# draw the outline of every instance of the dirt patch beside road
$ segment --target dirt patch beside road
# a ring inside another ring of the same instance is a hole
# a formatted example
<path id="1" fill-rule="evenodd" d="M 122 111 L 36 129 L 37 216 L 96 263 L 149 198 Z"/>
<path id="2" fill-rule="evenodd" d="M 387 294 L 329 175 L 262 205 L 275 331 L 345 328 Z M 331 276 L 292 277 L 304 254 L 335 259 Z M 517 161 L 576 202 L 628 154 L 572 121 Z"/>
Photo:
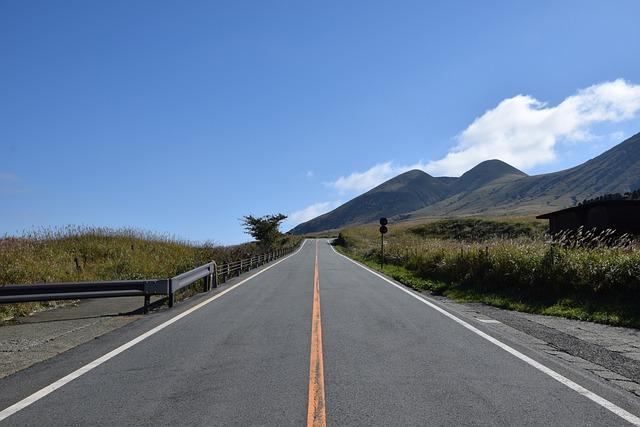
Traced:
<path id="1" fill-rule="evenodd" d="M 0 378 L 4 377 L 68 350 L 136 320 L 140 315 L 135 312 L 143 306 L 142 298 L 112 298 L 106 299 L 87 300 L 46 311 L 38 312 L 30 316 L 21 317 L 9 322 L 5 322 L 0 328 Z"/>

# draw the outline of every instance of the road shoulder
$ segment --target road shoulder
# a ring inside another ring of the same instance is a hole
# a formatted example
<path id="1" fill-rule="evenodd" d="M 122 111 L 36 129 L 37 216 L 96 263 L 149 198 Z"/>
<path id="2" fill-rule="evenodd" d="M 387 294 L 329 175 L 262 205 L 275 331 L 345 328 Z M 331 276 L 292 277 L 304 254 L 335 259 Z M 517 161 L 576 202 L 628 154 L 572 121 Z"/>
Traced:
<path id="1" fill-rule="evenodd" d="M 411 292 L 426 297 L 446 310 L 471 323 L 523 348 L 532 350 L 546 359 L 588 378 L 605 384 L 624 393 L 632 400 L 637 400 L 640 395 L 640 331 L 632 328 L 617 327 L 578 320 L 506 310 L 478 303 L 458 303 L 446 297 L 427 291 L 421 292 L 403 284 L 376 270 L 375 272 Z"/>
<path id="2" fill-rule="evenodd" d="M 90 299 L 66 304 L 49 310 L 41 311 L 4 322 L 0 326 L 0 379 L 13 375 L 30 367 L 109 334 L 141 319 L 152 319 L 158 317 L 161 313 L 178 314 L 177 310 L 168 310 L 161 302 L 161 297 L 152 298 L 152 306 L 157 306 L 148 314 L 143 316 L 142 311 L 144 302 L 142 298 L 124 298 Z M 261 267 L 230 279 L 221 286 L 207 293 L 198 293 L 178 304 L 181 308 L 193 306 L 203 298 L 212 296 L 229 288 L 239 281 L 273 264 L 269 263 Z"/>

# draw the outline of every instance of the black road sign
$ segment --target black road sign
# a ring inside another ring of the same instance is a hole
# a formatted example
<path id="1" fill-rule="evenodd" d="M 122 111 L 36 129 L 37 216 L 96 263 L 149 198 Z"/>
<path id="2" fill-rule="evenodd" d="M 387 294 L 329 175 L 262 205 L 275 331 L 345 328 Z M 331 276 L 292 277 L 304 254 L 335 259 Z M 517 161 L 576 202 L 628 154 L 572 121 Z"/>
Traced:
<path id="1" fill-rule="evenodd" d="M 388 223 L 388 221 L 386 217 L 381 217 L 383 218 L 380 218 L 379 222 L 381 226 L 386 226 Z"/>
<path id="2" fill-rule="evenodd" d="M 380 233 L 383 234 L 387 233 L 388 232 L 388 228 L 384 225 L 381 225 L 379 229 Z"/>

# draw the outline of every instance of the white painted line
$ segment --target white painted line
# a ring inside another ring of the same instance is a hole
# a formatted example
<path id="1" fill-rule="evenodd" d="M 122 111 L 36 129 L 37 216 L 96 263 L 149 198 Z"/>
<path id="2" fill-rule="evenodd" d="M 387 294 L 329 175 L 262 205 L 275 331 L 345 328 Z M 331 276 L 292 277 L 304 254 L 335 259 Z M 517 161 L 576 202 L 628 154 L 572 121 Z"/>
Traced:
<path id="1" fill-rule="evenodd" d="M 520 352 L 506 344 L 487 334 L 468 323 L 433 303 L 365 266 L 339 253 L 330 245 L 335 253 L 399 289 L 449 318 L 459 324 L 495 345 L 566 386 L 594 402 L 632 424 L 636 426 L 640 426 L 640 418 L 621 408 L 604 398 L 589 390 Z"/>
<path id="2" fill-rule="evenodd" d="M 1 421 L 39 400 L 77 378 L 83 375 L 114 357 L 169 326 L 229 292 L 282 262 L 299 253 L 307 241 L 306 239 L 298 250 L 292 254 L 257 272 L 251 276 L 243 280 L 223 291 L 190 308 L 139 336 L 104 355 L 38 391 L 1 411 L 0 412 L 0 421 Z"/>
<path id="3" fill-rule="evenodd" d="M 491 324 L 500 324 L 501 322 L 497 320 L 493 319 L 486 319 L 474 318 L 478 321 L 482 323 Z"/>

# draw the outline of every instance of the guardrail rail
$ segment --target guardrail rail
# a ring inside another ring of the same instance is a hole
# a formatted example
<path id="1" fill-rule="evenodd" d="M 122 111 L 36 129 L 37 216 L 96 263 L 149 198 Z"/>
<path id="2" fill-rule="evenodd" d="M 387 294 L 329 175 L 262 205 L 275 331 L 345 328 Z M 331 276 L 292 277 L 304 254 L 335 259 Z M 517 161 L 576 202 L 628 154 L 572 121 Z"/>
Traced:
<path id="1" fill-rule="evenodd" d="M 280 258 L 294 251 L 297 247 L 291 247 L 272 252 L 230 262 L 218 265 L 213 261 L 168 279 L 131 280 L 111 281 L 81 282 L 48 283 L 40 284 L 0 285 L 0 304 L 43 301 L 119 297 L 144 297 L 144 311 L 148 314 L 150 303 L 150 297 L 156 295 L 167 296 L 169 307 L 173 307 L 175 300 L 175 293 L 203 278 L 205 293 L 217 287 L 219 283 L 224 283 L 230 278 Z"/>

